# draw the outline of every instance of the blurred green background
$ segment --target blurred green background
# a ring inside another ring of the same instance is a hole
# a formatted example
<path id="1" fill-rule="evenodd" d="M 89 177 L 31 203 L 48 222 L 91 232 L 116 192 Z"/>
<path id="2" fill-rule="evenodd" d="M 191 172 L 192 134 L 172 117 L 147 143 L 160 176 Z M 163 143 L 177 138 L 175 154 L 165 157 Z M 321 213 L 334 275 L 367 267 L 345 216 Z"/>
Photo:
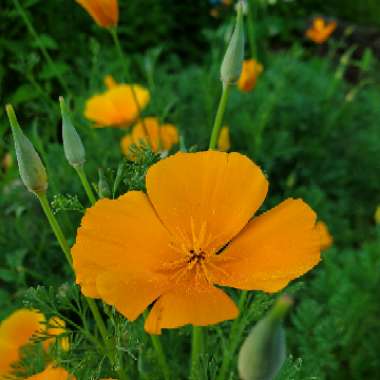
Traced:
<path id="1" fill-rule="evenodd" d="M 288 0 L 253 0 L 256 7 L 255 32 L 259 58 L 265 69 L 254 91 L 246 94 L 233 91 L 224 122 L 230 127 L 232 150 L 241 151 L 259 163 L 270 179 L 270 195 L 265 207 L 270 207 L 286 197 L 303 197 L 330 227 L 336 247 L 326 252 L 322 264 L 302 281 L 294 292 L 298 301 L 288 324 L 289 357 L 279 379 L 380 379 L 379 340 L 380 232 L 373 215 L 380 202 L 380 2 L 376 0 Z M 122 158 L 118 144 L 125 131 L 105 129 L 93 130 L 83 116 L 84 103 L 89 96 L 104 90 L 103 77 L 108 73 L 121 80 L 122 65 L 109 35 L 99 28 L 73 0 L 25 0 L 19 1 L 40 37 L 40 42 L 53 58 L 71 91 L 67 95 L 41 53 L 38 44 L 15 6 L 15 0 L 2 0 L 0 16 L 0 158 L 2 163 L 0 184 L 0 318 L 20 304 L 29 286 L 43 285 L 60 286 L 63 278 L 71 278 L 63 267 L 59 250 L 35 200 L 20 183 L 8 123 L 5 117 L 4 104 L 12 103 L 26 132 L 40 153 L 49 171 L 49 197 L 57 196 L 57 214 L 72 242 L 82 213 L 73 211 L 66 195 L 79 194 L 79 201 L 86 206 L 86 199 L 62 152 L 58 95 L 65 95 L 72 108 L 74 118 L 87 150 L 89 174 L 93 183 L 97 183 L 97 168 L 103 168 L 111 181 Z M 206 149 L 220 91 L 219 67 L 233 20 L 233 8 L 217 1 L 195 0 L 141 0 L 137 1 L 120 1 L 121 13 L 119 30 L 123 48 L 132 62 L 134 80 L 150 87 L 153 99 L 144 114 L 161 116 L 178 127 L 188 148 Z M 316 15 L 336 20 L 339 28 L 325 45 L 316 46 L 303 35 Z M 141 166 L 128 164 L 124 180 L 124 189 L 142 186 L 147 163 Z M 257 320 L 269 304 L 264 302 L 249 322 Z M 216 363 L 220 360 L 217 350 L 211 356 Z M 13 159 L 13 165 L 4 161 L 8 153 Z"/>

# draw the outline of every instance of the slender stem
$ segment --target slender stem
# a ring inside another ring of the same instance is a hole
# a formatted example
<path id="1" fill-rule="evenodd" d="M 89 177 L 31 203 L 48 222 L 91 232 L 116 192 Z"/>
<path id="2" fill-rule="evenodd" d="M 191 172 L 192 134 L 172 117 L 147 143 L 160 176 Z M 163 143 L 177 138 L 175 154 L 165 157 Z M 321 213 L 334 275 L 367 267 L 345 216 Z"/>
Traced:
<path id="1" fill-rule="evenodd" d="M 198 373 L 199 375 L 200 367 L 200 359 L 203 352 L 203 339 L 202 328 L 199 326 L 193 326 L 192 345 L 191 369 L 191 372 L 190 379 L 195 380 L 199 378 Z"/>
<path id="2" fill-rule="evenodd" d="M 52 212 L 45 192 L 39 193 L 37 195 L 42 207 L 61 248 L 65 255 L 71 267 L 72 265 L 72 261 L 70 252 L 70 248 L 59 224 L 57 220 Z M 114 359 L 112 355 L 112 347 L 110 347 L 110 342 L 108 338 L 107 330 L 98 308 L 94 300 L 86 297 L 85 298 L 93 315 L 98 329 L 101 335 L 106 347 L 106 352 L 109 359 L 112 364 L 114 364 Z M 117 368 L 118 373 L 121 380 L 128 380 L 127 376 L 122 367 Z"/>
<path id="3" fill-rule="evenodd" d="M 249 0 L 247 1 L 248 7 L 247 21 L 248 31 L 248 37 L 251 53 L 251 58 L 253 59 L 257 59 L 257 49 L 255 37 L 255 13 L 254 0 Z"/>
<path id="4" fill-rule="evenodd" d="M 223 118 L 226 108 L 229 94 L 231 85 L 227 84 L 223 84 L 222 96 L 221 96 L 219 104 L 214 123 L 211 135 L 209 146 L 209 150 L 215 150 L 218 140 L 220 132 L 220 130 L 222 126 Z"/>
<path id="5" fill-rule="evenodd" d="M 141 124 L 143 128 L 148 140 L 150 139 L 147 127 L 144 120 L 141 116 L 142 110 L 138 100 L 137 96 L 132 80 L 130 73 L 130 66 L 128 61 L 121 46 L 116 27 L 109 29 L 116 48 L 118 52 L 120 58 L 123 63 L 124 69 L 124 74 L 128 83 L 130 83 L 132 95 L 134 101 L 137 109 L 138 115 L 138 120 Z"/>
<path id="6" fill-rule="evenodd" d="M 95 204 L 96 200 L 95 194 L 94 193 L 89 182 L 85 171 L 83 165 L 81 166 L 74 167 L 79 177 L 87 195 L 92 205 Z"/>
<path id="7" fill-rule="evenodd" d="M 241 318 L 236 318 L 232 324 L 230 332 L 230 338 L 229 340 L 230 344 L 228 348 L 224 350 L 223 361 L 216 380 L 225 380 L 229 369 L 232 357 L 236 350 L 240 340 L 240 336 L 239 331 L 241 328 Z M 238 307 L 241 313 L 244 308 L 247 299 L 248 293 L 247 291 L 242 291 L 239 298 Z"/>
<path id="8" fill-rule="evenodd" d="M 171 378 L 171 372 L 167 362 L 165 354 L 159 337 L 155 335 L 151 335 L 151 338 L 153 346 L 156 352 L 157 358 L 157 359 L 162 370 L 163 375 L 165 380 L 170 380 Z"/>
<path id="9" fill-rule="evenodd" d="M 51 209 L 45 192 L 37 194 L 39 200 L 42 208 L 56 237 L 59 244 L 70 266 L 72 265 L 72 260 L 70 252 L 70 248 L 59 224 Z"/>
<path id="10" fill-rule="evenodd" d="M 64 89 L 66 93 L 70 93 L 68 87 L 65 81 L 60 74 L 50 55 L 46 49 L 41 42 L 40 38 L 32 23 L 24 9 L 20 4 L 19 0 L 13 0 L 14 5 L 25 24 L 29 32 L 36 41 L 39 48 L 42 54 L 47 62 L 52 68 L 56 77 L 61 85 Z"/>

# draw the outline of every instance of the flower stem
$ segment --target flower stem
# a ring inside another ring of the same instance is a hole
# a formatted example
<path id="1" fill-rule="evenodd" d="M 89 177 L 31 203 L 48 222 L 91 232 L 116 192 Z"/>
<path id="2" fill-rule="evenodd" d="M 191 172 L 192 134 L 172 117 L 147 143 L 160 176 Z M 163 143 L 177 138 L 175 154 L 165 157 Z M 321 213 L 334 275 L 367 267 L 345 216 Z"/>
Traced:
<path id="1" fill-rule="evenodd" d="M 152 343 L 157 355 L 157 359 L 162 370 L 163 374 L 165 380 L 170 380 L 171 376 L 170 369 L 167 363 L 166 357 L 162 347 L 161 342 L 159 337 L 155 335 L 151 335 L 151 337 Z"/>
<path id="2" fill-rule="evenodd" d="M 37 194 L 38 198 L 40 202 L 44 212 L 55 235 L 61 248 L 64 253 L 66 258 L 72 268 L 72 260 L 70 252 L 70 248 L 68 243 L 59 224 L 52 211 L 47 198 L 45 192 Z M 105 345 L 107 355 L 112 365 L 114 364 L 114 359 L 112 355 L 112 347 L 110 347 L 109 342 L 106 326 L 102 318 L 98 308 L 94 300 L 89 298 L 85 297 L 89 307 L 95 319 L 96 325 L 101 335 Z M 121 380 L 128 380 L 128 376 L 120 366 L 117 371 Z"/>
<path id="3" fill-rule="evenodd" d="M 191 369 L 191 371 L 190 379 L 195 380 L 199 378 L 198 373 L 199 375 L 200 367 L 200 358 L 203 352 L 203 339 L 202 328 L 199 326 L 193 326 L 192 345 Z"/>
<path id="4" fill-rule="evenodd" d="M 247 1 L 248 9 L 247 19 L 248 33 L 248 37 L 251 53 L 251 58 L 256 59 L 257 59 L 257 49 L 255 37 L 255 11 L 254 0 L 249 0 Z"/>
<path id="5" fill-rule="evenodd" d="M 70 252 L 70 248 L 59 224 L 51 209 L 45 192 L 37 194 L 39 200 L 42 208 L 56 237 L 59 244 L 70 266 L 72 266 L 72 260 Z"/>
<path id="6" fill-rule="evenodd" d="M 143 128 L 147 138 L 149 140 L 148 130 L 145 123 L 144 118 L 141 117 L 141 106 L 140 106 L 130 73 L 130 66 L 128 61 L 121 46 L 116 27 L 109 29 L 116 48 L 120 58 L 123 63 L 124 69 L 124 74 L 128 83 L 130 83 L 131 87 L 132 96 L 136 106 L 138 114 L 138 120 L 141 124 Z"/>
<path id="7" fill-rule="evenodd" d="M 216 115 L 211 135 L 209 146 L 209 150 L 215 150 L 220 132 L 220 130 L 222 126 L 223 118 L 226 108 L 229 94 L 230 90 L 230 85 L 228 84 L 223 84 L 222 96 L 221 96 Z"/>
<path id="8" fill-rule="evenodd" d="M 43 45 L 39 36 L 27 14 L 24 9 L 20 4 L 19 0 L 12 0 L 17 11 L 23 20 L 29 32 L 36 41 L 37 45 L 48 64 L 50 65 L 54 72 L 54 74 L 61 85 L 67 94 L 69 94 L 69 90 L 67 85 L 65 81 L 59 72 L 55 64 L 47 50 Z"/>
<path id="9" fill-rule="evenodd" d="M 74 167 L 79 177 L 87 195 L 87 196 L 93 206 L 96 202 L 96 198 L 94 193 L 89 182 L 83 165 L 81 166 Z"/>
<path id="10" fill-rule="evenodd" d="M 241 335 L 239 332 L 241 329 L 241 318 L 236 318 L 232 324 L 230 332 L 230 338 L 229 340 L 230 344 L 228 348 L 224 350 L 223 361 L 216 380 L 225 380 L 227 377 L 227 372 L 229 369 L 232 357 L 237 349 L 240 339 Z M 244 308 L 247 299 L 248 293 L 247 291 L 242 291 L 239 299 L 238 306 L 241 313 Z"/>

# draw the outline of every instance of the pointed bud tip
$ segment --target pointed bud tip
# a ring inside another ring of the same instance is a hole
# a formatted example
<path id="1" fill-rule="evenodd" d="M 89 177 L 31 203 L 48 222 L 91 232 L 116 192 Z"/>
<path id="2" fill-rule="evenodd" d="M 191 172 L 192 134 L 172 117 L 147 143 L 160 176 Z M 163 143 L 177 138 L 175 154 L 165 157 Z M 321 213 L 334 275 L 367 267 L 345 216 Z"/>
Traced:
<path id="1" fill-rule="evenodd" d="M 70 165 L 76 168 L 82 166 L 85 162 L 85 150 L 81 139 L 78 133 L 72 123 L 64 98 L 60 95 L 59 100 L 60 105 L 62 120 L 62 134 L 64 150 L 65 156 Z"/>
<path id="2" fill-rule="evenodd" d="M 17 117 L 13 108 L 10 104 L 6 104 L 6 111 L 11 125 L 17 160 L 21 179 L 28 190 L 36 194 L 40 194 L 46 192 L 48 185 L 46 171 L 39 156 L 30 140 L 24 135 L 17 120 Z"/>

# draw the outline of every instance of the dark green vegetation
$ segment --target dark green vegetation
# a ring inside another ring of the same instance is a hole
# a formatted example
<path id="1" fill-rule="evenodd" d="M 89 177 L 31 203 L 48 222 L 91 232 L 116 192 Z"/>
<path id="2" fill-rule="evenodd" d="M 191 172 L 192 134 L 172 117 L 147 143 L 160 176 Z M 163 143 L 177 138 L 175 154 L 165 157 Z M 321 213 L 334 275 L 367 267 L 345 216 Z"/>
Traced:
<path id="1" fill-rule="evenodd" d="M 320 3 L 311 8 L 299 8 L 298 17 L 289 17 L 296 1 L 287 8 L 283 5 L 263 8 L 258 28 L 265 71 L 254 91 L 248 94 L 233 91 L 225 119 L 231 130 L 232 149 L 243 152 L 259 163 L 266 172 L 270 181 L 270 193 L 264 208 L 270 207 L 286 197 L 303 197 L 330 227 L 336 243 L 336 247 L 325 253 L 323 262 L 317 269 L 286 290 L 295 295 L 296 304 L 287 324 L 290 357 L 279 375 L 281 379 L 375 379 L 380 377 L 380 364 L 378 355 L 380 302 L 378 297 L 380 248 L 379 232 L 374 225 L 373 216 L 380 199 L 380 96 L 378 75 L 379 63 L 374 53 L 363 45 L 351 47 L 341 31 L 338 39 L 319 49 L 302 40 L 302 32 L 311 15 L 331 9 L 332 14 L 354 21 L 367 20 L 379 11 L 374 1 L 365 11 L 356 11 L 356 2 L 329 2 L 330 9 Z M 0 65 L 1 98 L 0 121 L 0 158 L 13 150 L 9 126 L 4 116 L 3 103 L 12 102 L 20 117 L 20 122 L 42 156 L 49 172 L 49 194 L 66 234 L 72 243 L 84 208 L 88 202 L 72 169 L 65 160 L 60 140 L 58 95 L 65 95 L 72 108 L 77 128 L 83 139 L 88 158 L 88 174 L 93 182 L 97 183 L 97 168 L 102 167 L 112 186 L 118 170 L 120 182 L 115 195 L 131 189 L 144 189 L 144 171 L 159 158 L 147 151 L 138 163 L 123 162 L 118 143 L 124 132 L 110 129 L 95 130 L 81 117 L 85 98 L 103 89 L 102 77 L 111 73 L 121 82 L 122 65 L 108 35 L 97 28 L 83 11 L 72 2 L 24 1 L 37 30 L 43 34 L 43 43 L 57 62 L 70 90 L 69 95 L 61 88 L 12 5 L 12 1 L 7 0 L 1 14 Z M 150 87 L 153 100 L 144 114 L 160 116 L 177 125 L 184 137 L 185 146 L 206 149 L 220 89 L 218 70 L 224 48 L 225 27 L 223 22 L 211 20 L 204 1 L 179 2 L 146 0 L 123 6 L 121 36 L 133 62 L 134 79 Z M 72 276 L 35 198 L 25 190 L 18 178 L 17 168 L 14 164 L 9 170 L 1 169 L 0 185 L 0 319 L 24 302 L 43 311 L 48 317 L 59 313 L 76 321 L 78 290 L 71 285 Z M 126 349 L 127 360 L 138 370 L 141 378 L 160 379 L 150 341 L 142 331 L 142 321 L 130 325 L 112 310 L 106 307 L 110 331 L 120 338 L 119 345 Z M 94 350 L 74 332 L 71 354 L 58 353 L 62 365 L 75 371 L 80 379 L 109 375 L 106 360 L 99 362 Z M 214 379 L 228 341 L 231 322 L 209 329 L 208 349 L 199 379 Z M 165 333 L 163 340 L 174 373 L 181 379 L 186 375 L 190 344 L 190 328 Z M 274 301 L 272 296 L 256 294 L 250 296 L 237 328 L 243 338 L 252 325 Z M 41 362 L 36 359 L 32 368 L 42 369 Z M 231 352 L 233 368 L 237 360 Z M 152 10 L 148 13 L 142 12 L 144 6 Z M 189 10 L 198 16 L 188 16 Z"/>

